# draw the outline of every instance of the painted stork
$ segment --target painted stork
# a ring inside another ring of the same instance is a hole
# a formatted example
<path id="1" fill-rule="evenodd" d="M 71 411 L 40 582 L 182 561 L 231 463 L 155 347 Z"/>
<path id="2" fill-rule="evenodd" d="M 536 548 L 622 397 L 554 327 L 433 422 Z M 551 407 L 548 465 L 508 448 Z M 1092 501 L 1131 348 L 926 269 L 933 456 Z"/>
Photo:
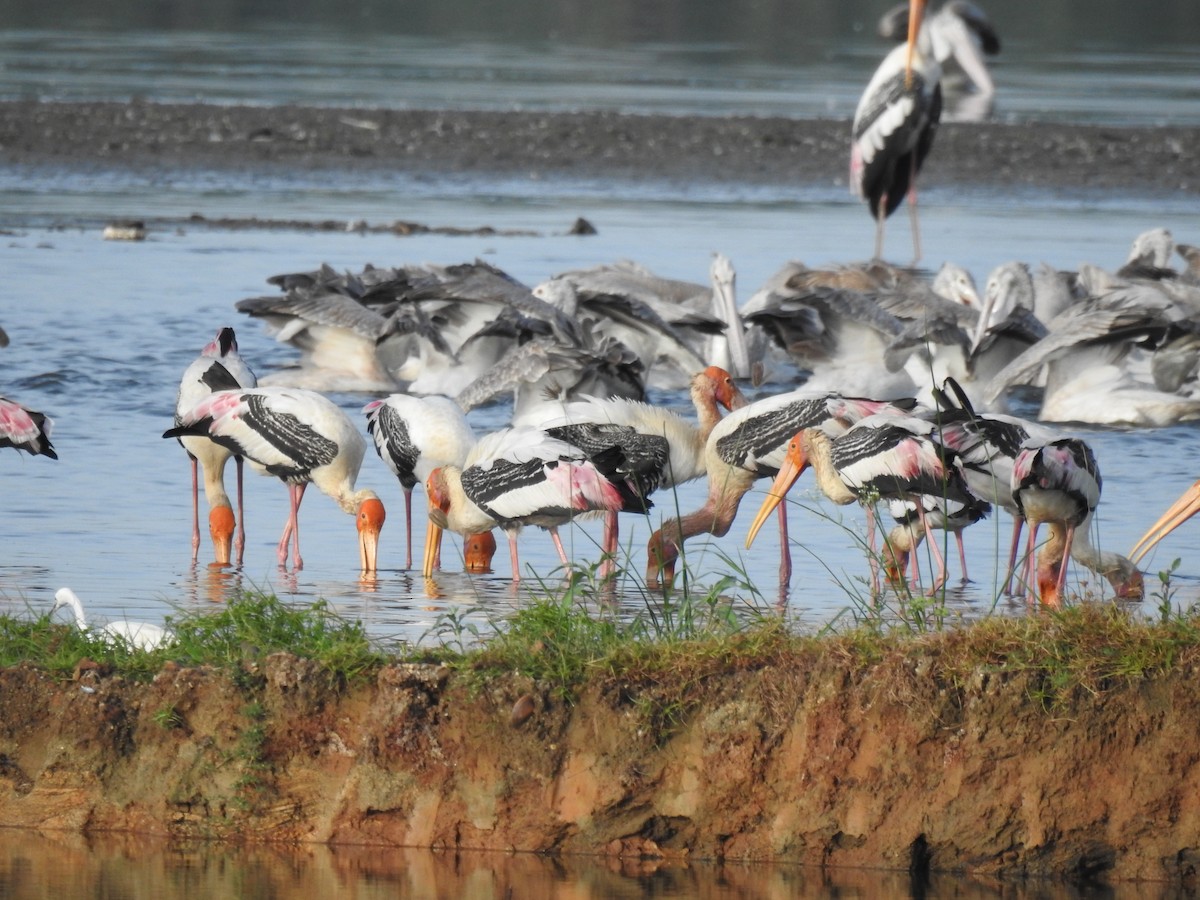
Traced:
<path id="1" fill-rule="evenodd" d="M 620 510 L 630 501 L 581 450 L 528 425 L 505 429 L 482 437 L 468 455 L 464 467 L 450 465 L 434 468 L 426 482 L 431 526 L 427 532 L 422 574 L 429 578 L 444 528 L 465 535 L 487 531 L 498 526 L 504 529 L 509 540 L 513 582 L 521 580 L 516 538 L 523 525 L 537 525 L 549 531 L 565 567 L 571 565 L 556 528 L 587 512 Z"/>
<path id="2" fill-rule="evenodd" d="M 58 459 L 57 453 L 50 442 L 53 420 L 44 414 L 30 409 L 14 401 L 0 396 L 0 448 L 9 447 L 35 455 L 44 455 L 52 459 Z"/>
<path id="3" fill-rule="evenodd" d="M 690 394 L 697 415 L 694 423 L 669 410 L 646 403 L 619 398 L 578 400 L 565 404 L 562 415 L 541 423 L 539 427 L 550 435 L 580 447 L 592 458 L 618 450 L 614 476 L 627 479 L 638 497 L 644 498 L 661 487 L 669 487 L 693 480 L 705 474 L 704 449 L 709 435 L 721 418 L 720 407 L 731 411 L 745 406 L 747 401 L 729 373 L 723 368 L 711 366 L 691 377 Z M 606 516 L 601 577 L 610 576 L 618 545 L 617 511 L 610 511 Z"/>
<path id="4" fill-rule="evenodd" d="M 323 395 L 310 391 L 283 387 L 215 391 L 181 416 L 179 424 L 163 433 L 165 438 L 189 435 L 206 436 L 246 459 L 262 473 L 277 476 L 289 486 L 290 514 L 277 549 L 280 567 L 286 566 L 289 538 L 294 546 L 294 569 L 303 568 L 299 545 L 298 511 L 308 483 L 313 483 L 356 519 L 359 538 L 360 562 L 364 575 L 377 571 L 378 538 L 385 518 L 384 506 L 374 491 L 354 488 L 367 444 L 347 414 Z"/>
<path id="5" fill-rule="evenodd" d="M 412 568 L 412 524 L 411 501 L 413 488 L 419 483 L 423 486 L 433 469 L 446 465 L 462 467 L 477 438 L 461 407 L 450 398 L 436 395 L 418 396 L 393 394 L 385 398 L 371 401 L 363 409 L 376 451 L 399 481 L 404 495 L 407 543 L 406 550 L 406 568 Z M 492 554 L 481 555 L 488 543 L 481 539 L 464 544 L 467 571 L 488 571 Z M 440 559 L 434 559 L 434 567 L 440 566 Z M 494 553 L 494 538 L 490 546 Z"/>
<path id="6" fill-rule="evenodd" d="M 193 526 L 192 539 L 192 562 L 196 564 L 200 543 L 198 500 L 198 468 L 203 468 L 205 493 L 209 508 L 209 529 L 214 548 L 215 565 L 230 564 L 235 526 L 233 511 L 224 486 L 224 469 L 231 454 L 230 450 L 205 436 L 181 436 L 178 441 L 187 453 L 191 465 Z M 256 376 L 239 355 L 234 328 L 224 326 L 183 373 L 177 395 L 174 424 L 181 424 L 182 416 L 214 391 L 256 387 Z M 243 465 L 241 456 L 234 456 L 237 476 L 237 565 L 242 566 L 245 545 L 243 495 Z"/>
<path id="7" fill-rule="evenodd" d="M 783 460 L 789 440 L 798 430 L 818 426 L 840 431 L 866 416 L 886 410 L 904 411 L 888 402 L 799 390 L 759 400 L 732 412 L 712 429 L 705 446 L 705 466 L 709 489 L 705 504 L 694 512 L 669 519 L 648 539 L 647 586 L 656 587 L 673 580 L 675 565 L 687 538 L 703 533 L 724 536 L 731 526 L 743 496 L 759 478 L 776 475 Z M 788 543 L 786 510 L 781 507 L 779 518 L 781 544 L 780 583 L 787 584 L 792 568 Z"/>
<path id="8" fill-rule="evenodd" d="M 1114 553 L 1097 551 L 1086 540 L 1087 530 L 1101 494 L 1102 481 L 1095 457 L 1089 445 L 1077 438 L 1061 438 L 1039 446 L 1025 446 L 1014 461 L 1011 486 L 1014 500 L 1029 526 L 1025 579 L 1030 603 L 1035 599 L 1035 587 L 1043 605 L 1054 607 L 1061 606 L 1066 577 L 1066 560 L 1071 556 L 1090 569 L 1105 576 L 1114 586 L 1120 598 L 1140 597 L 1143 593 L 1143 576 L 1131 561 Z M 1034 554 L 1038 528 L 1043 522 L 1049 526 L 1050 538 L 1037 555 L 1035 572 Z"/>
<path id="9" fill-rule="evenodd" d="M 909 195 L 915 261 L 921 257 L 916 201 L 916 177 L 932 145 L 942 108 L 941 69 L 932 53 L 928 33 L 921 30 L 926 0 L 910 0 L 907 42 L 893 49 L 878 67 L 859 102 L 853 121 L 850 172 L 851 192 L 867 201 L 870 212 L 877 222 L 875 256 L 882 256 L 884 222 L 902 202 L 905 194 Z"/>
<path id="10" fill-rule="evenodd" d="M 931 495 L 953 503 L 968 504 L 974 502 L 958 462 L 929 436 L 929 424 L 913 417 L 883 413 L 867 417 L 836 437 L 817 427 L 807 427 L 789 439 L 784 460 L 745 540 L 748 548 L 769 515 L 779 506 L 801 473 L 811 465 L 819 488 L 832 501 L 841 505 L 859 502 L 866 511 L 873 589 L 878 590 L 878 557 L 876 553 L 873 500 L 913 500 L 923 531 L 929 531 L 922 498 Z M 930 542 L 940 571 L 934 590 L 940 588 L 945 576 L 945 562 L 935 542 Z"/>

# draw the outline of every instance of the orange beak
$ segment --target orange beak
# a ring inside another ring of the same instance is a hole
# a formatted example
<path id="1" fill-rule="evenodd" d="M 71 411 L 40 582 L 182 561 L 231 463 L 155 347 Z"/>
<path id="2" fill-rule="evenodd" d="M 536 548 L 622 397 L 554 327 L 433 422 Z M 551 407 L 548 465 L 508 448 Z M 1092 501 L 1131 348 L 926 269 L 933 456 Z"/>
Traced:
<path id="1" fill-rule="evenodd" d="M 218 566 L 228 566 L 231 561 L 232 542 L 235 524 L 234 514 L 231 508 L 227 506 L 217 506 L 210 510 L 209 517 L 210 534 L 214 550 L 214 564 Z"/>
<path id="2" fill-rule="evenodd" d="M 1130 560 L 1136 564 L 1159 542 L 1183 523 L 1200 511 L 1200 480 L 1181 496 L 1148 530 L 1130 552 Z"/>
<path id="3" fill-rule="evenodd" d="M 764 501 L 751 525 L 745 545 L 748 550 L 762 526 L 770 515 L 786 497 L 788 491 L 808 465 L 807 457 L 802 445 L 802 436 L 798 434 L 789 442 L 788 449 L 780 469 Z"/>
<path id="4" fill-rule="evenodd" d="M 356 517 L 360 548 L 360 563 L 363 574 L 377 572 L 378 539 L 387 514 L 382 503 L 378 498 L 368 498 L 361 503 Z"/>
<path id="5" fill-rule="evenodd" d="M 907 42 L 907 50 L 905 70 L 905 88 L 911 88 L 912 82 L 912 66 L 913 58 L 927 0 L 910 0 L 909 22 Z"/>

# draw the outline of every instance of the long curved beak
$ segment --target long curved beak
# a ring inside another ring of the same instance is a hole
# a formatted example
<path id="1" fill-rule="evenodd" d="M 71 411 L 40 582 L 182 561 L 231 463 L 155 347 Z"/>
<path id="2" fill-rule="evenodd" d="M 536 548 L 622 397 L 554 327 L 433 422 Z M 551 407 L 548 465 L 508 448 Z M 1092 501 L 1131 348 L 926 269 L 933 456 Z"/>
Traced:
<path id="1" fill-rule="evenodd" d="M 434 560 L 440 556 L 443 528 L 430 520 L 427 527 L 422 570 L 423 577 L 428 578 L 432 576 L 434 565 Z"/>
<path id="2" fill-rule="evenodd" d="M 907 42 L 907 50 L 905 70 L 905 88 L 911 87 L 912 79 L 912 64 L 918 36 L 923 18 L 926 0 L 910 0 L 909 23 Z"/>
<path id="3" fill-rule="evenodd" d="M 1200 481 L 1198 481 L 1181 496 L 1147 531 L 1131 551 L 1130 558 L 1132 562 L 1137 563 L 1159 542 L 1175 529 L 1200 511 Z"/>
<path id="4" fill-rule="evenodd" d="M 806 462 L 799 461 L 790 452 L 785 458 L 777 476 L 769 489 L 768 494 L 751 525 L 745 545 L 748 550 L 762 526 L 770 515 L 786 497 L 788 491 L 807 466 Z"/>
<path id="5" fill-rule="evenodd" d="M 365 573 L 373 573 L 377 571 L 378 544 L 380 530 L 370 528 L 364 528 L 359 531 L 360 557 L 361 570 Z"/>

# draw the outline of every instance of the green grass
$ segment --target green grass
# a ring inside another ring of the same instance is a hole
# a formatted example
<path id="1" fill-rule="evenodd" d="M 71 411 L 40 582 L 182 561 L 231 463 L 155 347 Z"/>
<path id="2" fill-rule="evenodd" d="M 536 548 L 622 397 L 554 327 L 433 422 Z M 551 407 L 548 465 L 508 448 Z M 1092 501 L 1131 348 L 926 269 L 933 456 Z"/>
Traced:
<path id="1" fill-rule="evenodd" d="M 900 653 L 948 689 L 961 689 L 993 671 L 1026 676 L 1031 696 L 1050 711 L 1078 696 L 1166 674 L 1200 658 L 1200 612 L 1172 604 L 1171 569 L 1161 573 L 1149 617 L 1137 606 L 1078 598 L 1061 610 L 1044 610 L 1021 617 L 990 615 L 972 623 L 950 622 L 938 615 L 865 615 L 858 610 L 812 634 L 800 634 L 775 608 L 764 603 L 734 560 L 724 559 L 723 574 L 707 589 L 646 592 L 640 613 L 618 612 L 612 588 L 596 580 L 594 571 L 575 572 L 564 587 L 543 585 L 520 608 L 481 631 L 462 612 L 443 616 L 420 645 L 386 653 L 369 638 L 362 623 L 337 616 L 326 603 L 290 604 L 264 593 L 244 593 L 213 612 L 188 612 L 168 621 L 177 638 L 170 646 L 148 652 L 111 644 L 47 616 L 0 616 L 0 665 L 32 664 L 65 677 L 84 657 L 130 678 L 150 678 L 167 662 L 228 668 L 244 680 L 268 654 L 284 651 L 315 662 L 330 675 L 330 688 L 367 680 L 388 662 L 436 662 L 451 666 L 468 686 L 515 674 L 530 679 L 569 703 L 585 682 L 619 684 L 660 734 L 684 719 L 710 679 L 738 671 L 811 663 L 815 658 L 859 674 Z M 164 729 L 182 726 L 174 709 L 159 709 L 154 718 Z M 892 596 L 890 603 L 925 602 Z"/>

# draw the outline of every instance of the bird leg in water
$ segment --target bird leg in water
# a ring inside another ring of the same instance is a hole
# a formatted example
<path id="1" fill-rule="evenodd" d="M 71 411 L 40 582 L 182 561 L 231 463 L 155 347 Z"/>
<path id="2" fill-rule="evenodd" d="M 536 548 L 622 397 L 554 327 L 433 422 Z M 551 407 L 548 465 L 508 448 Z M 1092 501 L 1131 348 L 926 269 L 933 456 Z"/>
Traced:
<path id="1" fill-rule="evenodd" d="M 617 545 L 619 533 L 618 528 L 617 512 L 610 510 L 605 513 L 602 543 L 602 557 L 598 573 L 599 580 L 604 581 L 614 577 L 616 564 Z"/>
<path id="2" fill-rule="evenodd" d="M 1016 572 L 1017 558 L 1019 550 L 1020 538 L 1024 520 L 1015 515 L 1006 575 L 1002 591 L 1005 596 L 1013 596 L 1013 580 Z"/>
<path id="3" fill-rule="evenodd" d="M 240 569 L 243 564 L 244 552 L 246 540 L 245 535 L 245 523 L 243 499 L 243 458 L 235 455 L 237 505 L 239 518 L 237 534 L 235 541 L 235 547 L 237 554 L 237 565 Z"/>
<path id="4" fill-rule="evenodd" d="M 791 557 L 788 530 L 788 518 L 785 503 L 780 503 L 778 509 L 778 519 L 780 535 L 781 554 L 780 567 L 780 585 L 787 585 L 790 581 L 792 570 L 792 561 Z"/>
<path id="5" fill-rule="evenodd" d="M 193 523 L 192 546 L 193 553 L 192 560 L 193 565 L 198 562 L 198 553 L 201 541 L 199 527 L 198 500 L 199 485 L 198 480 L 198 460 L 189 454 L 191 467 L 193 494 Z"/>
<path id="6" fill-rule="evenodd" d="M 911 162 L 910 187 L 908 193 L 908 200 L 914 252 L 913 264 L 918 263 L 922 256 L 919 231 L 916 182 L 917 170 L 916 152 L 913 152 Z"/>
<path id="7" fill-rule="evenodd" d="M 297 571 L 302 568 L 303 564 L 300 553 L 299 540 L 298 513 L 308 482 L 297 484 L 288 483 L 291 511 L 277 550 L 280 567 L 286 567 L 288 552 L 288 543 L 291 538 L 294 545 L 294 567 Z"/>

